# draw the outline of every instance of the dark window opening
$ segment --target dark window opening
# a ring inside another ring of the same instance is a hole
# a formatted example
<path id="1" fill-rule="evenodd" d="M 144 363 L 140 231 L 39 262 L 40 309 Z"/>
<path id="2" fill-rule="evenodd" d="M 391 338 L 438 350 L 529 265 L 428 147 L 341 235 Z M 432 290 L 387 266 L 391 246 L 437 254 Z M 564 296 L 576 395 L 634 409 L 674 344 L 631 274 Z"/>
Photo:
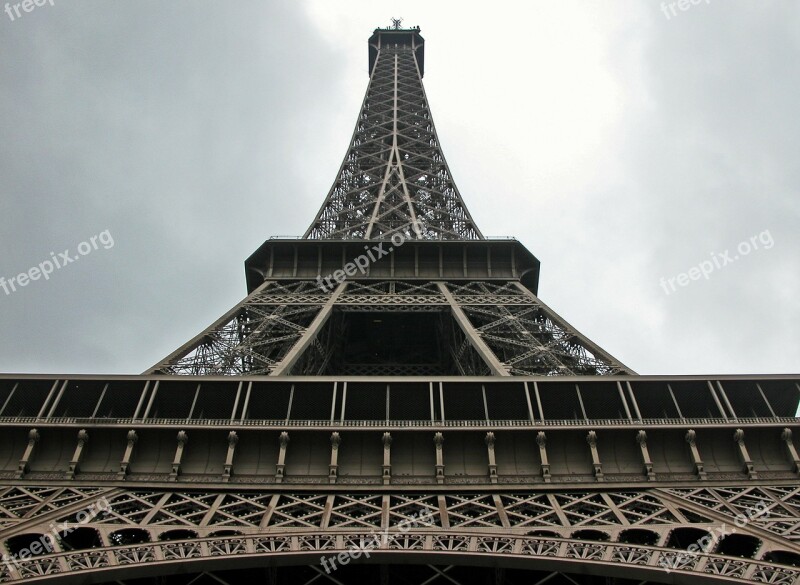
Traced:
<path id="1" fill-rule="evenodd" d="M 794 552 L 778 550 L 767 552 L 762 559 L 767 562 L 775 563 L 797 567 L 800 567 L 800 554 Z"/>
<path id="2" fill-rule="evenodd" d="M 72 550 L 81 550 L 85 549 L 98 548 L 104 546 L 97 531 L 91 528 L 85 527 L 80 527 L 59 533 L 60 543 L 63 549 L 67 551 Z"/>
<path id="3" fill-rule="evenodd" d="M 586 530 L 579 530 L 572 533 L 571 537 L 577 540 L 600 541 L 609 541 L 609 535 L 604 532 L 596 530 L 584 529 Z"/>
<path id="4" fill-rule="evenodd" d="M 723 555 L 747 558 L 754 558 L 756 552 L 762 543 L 758 538 L 751 536 L 739 534 L 730 534 L 722 538 L 717 545 L 716 552 Z"/>
<path id="5" fill-rule="evenodd" d="M 712 542 L 712 537 L 709 532 L 701 529 L 688 527 L 674 529 L 670 534 L 667 542 L 665 546 L 669 548 L 680 549 L 688 549 L 691 545 L 696 545 L 704 550 L 707 545 Z"/>
<path id="6" fill-rule="evenodd" d="M 130 529 L 123 529 L 113 533 L 109 536 L 109 540 L 113 546 L 140 544 L 150 542 L 150 534 L 145 530 L 132 528 Z"/>
<path id="7" fill-rule="evenodd" d="M 197 533 L 191 530 L 181 529 L 163 532 L 159 537 L 159 540 L 164 541 L 179 541 L 192 540 L 197 538 Z"/>
<path id="8" fill-rule="evenodd" d="M 6 542 L 6 547 L 12 556 L 19 559 L 23 559 L 51 553 L 55 550 L 52 541 L 48 535 L 44 534 L 23 534 L 9 538 Z"/>
<path id="9" fill-rule="evenodd" d="M 638 529 L 629 529 L 621 532 L 618 539 L 620 543 L 630 544 L 634 545 L 651 546 L 655 545 L 658 541 L 659 537 L 657 533 L 648 530 Z"/>

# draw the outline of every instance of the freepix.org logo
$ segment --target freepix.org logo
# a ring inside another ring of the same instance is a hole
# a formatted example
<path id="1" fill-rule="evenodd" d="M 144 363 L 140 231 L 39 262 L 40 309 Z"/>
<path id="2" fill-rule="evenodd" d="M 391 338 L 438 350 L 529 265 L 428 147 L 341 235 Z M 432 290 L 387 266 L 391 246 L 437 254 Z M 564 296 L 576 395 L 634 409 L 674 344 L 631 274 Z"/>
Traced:
<path id="1" fill-rule="evenodd" d="M 43 6 L 49 3 L 50 6 L 54 6 L 54 0 L 23 0 L 22 2 L 12 3 L 6 3 L 4 10 L 12 22 L 21 17 L 23 12 L 28 13 L 33 11 L 37 7 Z"/>
<path id="2" fill-rule="evenodd" d="M 354 276 L 359 272 L 365 276 L 370 265 L 391 254 L 395 249 L 400 247 L 409 239 L 419 239 L 425 231 L 425 226 L 422 221 L 417 219 L 408 224 L 410 229 L 407 233 L 396 231 L 389 240 L 374 240 L 374 244 L 364 245 L 366 252 L 358 256 L 338 270 L 324 277 L 317 275 L 317 283 L 321 290 L 327 293 L 343 282 L 349 277 Z"/>
<path id="3" fill-rule="evenodd" d="M 752 236 L 747 240 L 742 240 L 736 247 L 735 253 L 727 249 L 721 253 L 711 252 L 712 260 L 704 260 L 691 267 L 687 271 L 668 278 L 663 277 L 658 281 L 667 296 L 677 291 L 676 284 L 680 287 L 686 287 L 692 281 L 698 280 L 702 277 L 708 281 L 712 273 L 723 268 L 760 249 L 769 250 L 774 246 L 775 242 L 769 230 L 765 230 L 761 233 Z"/>
<path id="4" fill-rule="evenodd" d="M 51 252 L 49 258 L 15 276 L 8 278 L 0 276 L 0 286 L 7 296 L 32 282 L 40 279 L 49 280 L 55 270 L 59 270 L 100 248 L 107 250 L 114 246 L 114 240 L 108 229 L 89 238 L 76 246 L 77 254 L 72 254 L 69 249 L 59 253 Z"/>
<path id="5" fill-rule="evenodd" d="M 49 532 L 41 535 L 39 539 L 31 542 L 25 547 L 18 550 L 12 555 L 2 555 L 2 562 L 9 571 L 13 569 L 21 569 L 20 562 L 39 555 L 49 554 L 55 552 L 53 542 L 61 540 L 81 526 L 86 524 L 100 514 L 111 511 L 111 505 L 105 496 L 75 514 L 76 525 L 66 521 L 60 524 L 51 523 Z"/>

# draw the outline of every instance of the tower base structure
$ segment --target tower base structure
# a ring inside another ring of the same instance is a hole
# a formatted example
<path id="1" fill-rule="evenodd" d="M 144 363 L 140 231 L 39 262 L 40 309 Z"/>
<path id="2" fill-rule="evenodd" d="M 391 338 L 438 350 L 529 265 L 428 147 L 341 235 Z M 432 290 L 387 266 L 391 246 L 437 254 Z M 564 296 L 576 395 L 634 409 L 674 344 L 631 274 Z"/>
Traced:
<path id="1" fill-rule="evenodd" d="M 595 582 L 601 578 L 662 582 L 728 581 L 795 584 L 800 576 L 800 461 L 794 439 L 800 378 L 785 376 L 661 377 L 642 376 L 587 377 L 349 377 L 35 376 L 0 376 L 0 541 L 2 582 L 119 582 L 232 583 L 258 574 L 271 583 L 321 582 L 452 583 Z"/>

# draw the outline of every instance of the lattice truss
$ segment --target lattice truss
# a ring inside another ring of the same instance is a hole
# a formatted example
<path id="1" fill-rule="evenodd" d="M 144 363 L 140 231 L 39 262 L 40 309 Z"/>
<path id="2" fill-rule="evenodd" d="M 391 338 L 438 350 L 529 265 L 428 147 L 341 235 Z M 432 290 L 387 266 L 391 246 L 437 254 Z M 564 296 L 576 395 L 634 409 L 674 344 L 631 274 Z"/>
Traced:
<path id="1" fill-rule="evenodd" d="M 110 554 L 118 565 L 261 554 L 271 555 L 296 551 L 333 552 L 370 543 L 394 551 L 428 551 L 507 555 L 535 558 L 557 557 L 569 560 L 654 566 L 666 561 L 673 570 L 783 585 L 793 585 L 800 572 L 769 560 L 763 551 L 797 551 L 797 525 L 800 520 L 800 488 L 791 486 L 765 486 L 749 488 L 683 488 L 642 490 L 484 493 L 265 493 L 261 491 L 193 491 L 9 487 L 0 491 L 0 544 L 6 547 L 13 537 L 36 538 L 45 533 L 79 526 L 99 534 L 94 546 L 74 548 L 66 538 L 56 538 L 57 551 L 13 564 L 20 578 L 30 579 L 110 566 Z M 685 553 L 684 544 L 670 544 L 674 531 L 697 528 L 709 535 L 735 523 L 738 528 L 731 532 L 765 541 L 754 556 L 742 558 L 709 552 L 703 558 Z M 106 502 L 103 511 L 82 522 L 80 513 L 102 499 Z M 651 535 L 649 543 L 629 544 L 623 536 L 632 532 Z M 738 524 L 735 520 L 757 507 L 764 517 Z M 9 565 L 0 567 L 0 583 L 12 580 Z"/>
<path id="2" fill-rule="evenodd" d="M 150 528 L 155 536 L 165 529 L 186 528 L 209 531 L 237 529 L 249 534 L 263 530 L 271 532 L 341 528 L 369 530 L 404 525 L 419 529 L 448 527 L 452 529 L 573 529 L 577 528 L 614 529 L 633 527 L 709 526 L 724 521 L 731 523 L 741 514 L 749 518 L 748 524 L 796 542 L 800 537 L 800 486 L 763 486 L 748 488 L 671 488 L 663 490 L 601 492 L 586 490 L 545 493 L 417 493 L 365 494 L 340 492 L 328 494 L 247 492 L 243 491 L 196 492 L 188 491 L 6 487 L 0 495 L 0 515 L 5 530 L 22 524 L 47 526 L 51 522 L 76 522 L 76 513 L 103 497 L 108 503 L 103 513 L 92 518 L 88 525 Z M 757 507 L 765 510 L 758 518 L 747 512 Z"/>
<path id="3" fill-rule="evenodd" d="M 387 239 L 398 232 L 409 238 L 438 240 L 484 239 L 471 217 L 453 181 L 439 144 L 413 49 L 409 46 L 393 46 L 380 49 L 351 143 L 336 180 L 317 216 L 304 237 L 314 239 Z"/>
<path id="4" fill-rule="evenodd" d="M 103 495 L 111 493 L 110 489 L 96 488 L 35 487 L 0 487 L 0 531 L 32 518 L 36 518 L 54 513 L 78 503 L 84 502 L 103 497 Z"/>
<path id="5" fill-rule="evenodd" d="M 441 311 L 446 304 L 445 298 L 434 282 L 374 281 L 350 281 L 337 303 L 343 310 L 348 311 L 368 312 L 375 311 L 385 312 L 395 310 L 406 312 L 426 312 Z"/>
<path id="6" fill-rule="evenodd" d="M 625 366 L 573 329 L 517 282 L 442 282 L 469 321 L 466 329 L 452 318 L 450 306 L 438 282 L 370 281 L 346 281 L 335 299 L 312 281 L 292 280 L 267 282 L 216 323 L 147 373 L 192 375 L 272 374 L 292 348 L 306 335 L 308 343 L 289 373 L 296 375 L 449 375 L 490 375 L 490 368 L 476 349 L 475 340 L 480 337 L 511 375 L 605 375 L 630 372 Z M 441 350 L 449 355 L 446 361 L 452 366 L 410 364 L 413 355 L 403 355 L 404 363 L 353 363 L 343 366 L 340 359 L 348 328 L 348 313 L 431 313 Z M 312 331 L 309 326 L 329 303 L 332 310 L 323 314 L 320 327 Z"/>
<path id="7" fill-rule="evenodd" d="M 800 486 L 761 486 L 742 488 L 702 488 L 668 489 L 667 492 L 729 517 L 734 521 L 747 522 L 793 541 L 800 542 Z"/>
<path id="8" fill-rule="evenodd" d="M 448 285 L 456 300 L 469 318 L 473 326 L 492 351 L 513 375 L 609 375 L 628 372 L 627 368 L 572 328 L 546 307 L 533 298 L 516 283 L 471 282 L 466 284 L 454 283 Z"/>
<path id="9" fill-rule="evenodd" d="M 270 282 L 255 291 L 231 311 L 202 333 L 153 368 L 148 373 L 192 375 L 258 375 L 269 374 L 300 338 L 331 296 L 331 292 L 324 292 L 312 281 L 292 281 L 288 282 Z"/>

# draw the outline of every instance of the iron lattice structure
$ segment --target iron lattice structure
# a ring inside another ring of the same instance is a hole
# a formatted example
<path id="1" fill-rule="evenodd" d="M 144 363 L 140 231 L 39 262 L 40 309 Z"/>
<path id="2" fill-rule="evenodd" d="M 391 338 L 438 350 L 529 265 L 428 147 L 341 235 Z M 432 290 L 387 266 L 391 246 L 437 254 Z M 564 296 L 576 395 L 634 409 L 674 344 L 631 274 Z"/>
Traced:
<path id="1" fill-rule="evenodd" d="M 800 376 L 641 377 L 576 330 L 538 298 L 539 261 L 515 239 L 485 239 L 465 207 L 442 154 L 422 84 L 425 45 L 418 29 L 404 29 L 377 29 L 369 40 L 370 80 L 350 147 L 324 204 L 302 239 L 269 239 L 245 262 L 248 296 L 199 335 L 139 376 L 0 376 L 0 584 L 25 582 L 219 585 L 258 581 L 270 584 L 549 585 L 740 582 L 800 585 L 800 456 L 794 440 L 799 426 Z"/>
<path id="2" fill-rule="evenodd" d="M 370 80 L 350 145 L 334 184 L 320 210 L 304 237 L 316 239 L 387 239 L 398 232 L 412 238 L 456 240 L 483 239 L 482 235 L 472 219 L 456 187 L 440 146 L 422 83 L 424 44 L 422 37 L 413 30 L 387 34 L 376 33 L 370 41 Z"/>
<path id="3" fill-rule="evenodd" d="M 631 373 L 630 369 L 578 332 L 536 297 L 539 262 L 522 246 L 485 239 L 466 208 L 443 156 L 423 86 L 424 42 L 417 29 L 377 30 L 369 42 L 370 79 L 350 146 L 327 198 L 302 240 L 282 247 L 278 241 L 267 242 L 246 263 L 250 295 L 197 337 L 149 369 L 148 373 L 195 375 L 311 375 L 352 373 L 366 375 L 460 374 L 465 375 L 582 375 Z M 433 349 L 445 354 L 431 364 L 403 355 L 404 364 L 363 355 L 361 363 L 353 363 L 340 346 L 344 339 L 351 349 L 361 340 L 378 336 L 347 315 L 379 310 L 385 312 L 435 312 L 426 322 L 437 326 L 425 333 L 438 340 Z M 359 280 L 350 277 L 337 288 L 317 280 L 340 269 L 359 256 L 370 259 Z"/>

